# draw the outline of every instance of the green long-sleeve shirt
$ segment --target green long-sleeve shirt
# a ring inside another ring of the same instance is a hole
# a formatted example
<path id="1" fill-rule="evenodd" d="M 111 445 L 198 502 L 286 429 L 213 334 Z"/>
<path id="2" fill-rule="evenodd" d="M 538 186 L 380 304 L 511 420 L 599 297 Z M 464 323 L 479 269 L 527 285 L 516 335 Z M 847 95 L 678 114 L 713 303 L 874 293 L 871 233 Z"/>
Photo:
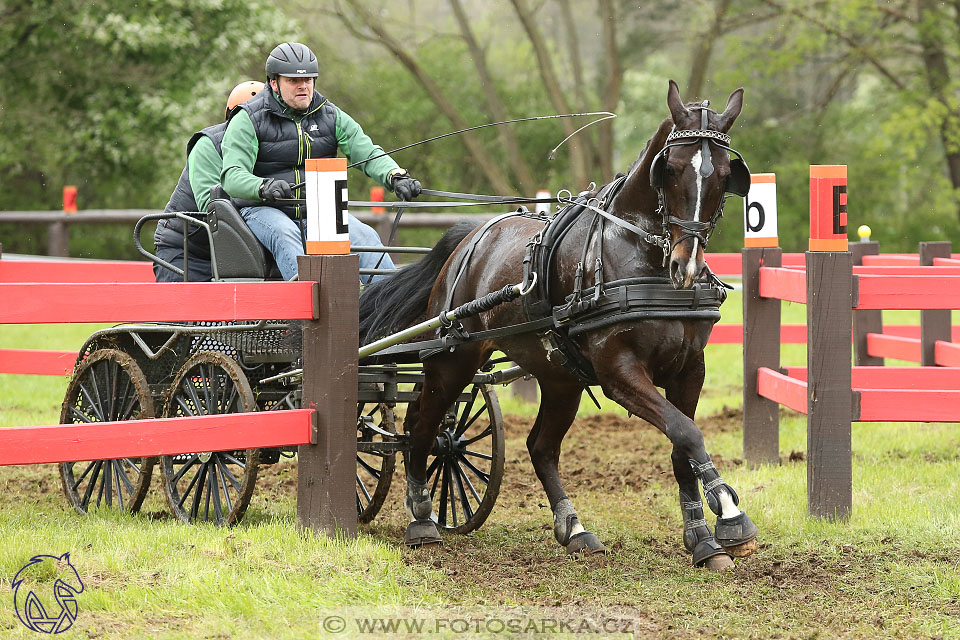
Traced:
<path id="1" fill-rule="evenodd" d="M 246 200 L 259 200 L 259 189 L 264 179 L 252 173 L 258 155 L 259 143 L 252 121 L 246 111 L 240 110 L 231 119 L 222 141 L 223 161 L 219 180 L 226 192 L 235 198 Z M 349 163 L 359 162 L 384 152 L 379 145 L 375 145 L 356 122 L 347 114 L 338 108 L 335 126 L 336 137 L 339 150 L 347 157 Z M 399 166 L 390 156 L 383 156 L 359 166 L 366 174 L 391 191 L 388 181 L 388 174 Z"/>
<path id="2" fill-rule="evenodd" d="M 188 177 L 198 211 L 205 211 L 210 199 L 210 189 L 221 181 L 222 160 L 211 139 L 206 136 L 200 136 L 198 140 L 188 155 Z"/>

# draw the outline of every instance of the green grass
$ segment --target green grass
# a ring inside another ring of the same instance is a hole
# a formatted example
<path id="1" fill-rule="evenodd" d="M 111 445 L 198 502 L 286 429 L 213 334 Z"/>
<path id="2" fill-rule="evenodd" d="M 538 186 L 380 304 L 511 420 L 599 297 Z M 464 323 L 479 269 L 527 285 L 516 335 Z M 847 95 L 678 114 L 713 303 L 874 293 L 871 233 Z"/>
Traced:
<path id="1" fill-rule="evenodd" d="M 417 553 L 402 549 L 401 468 L 382 514 L 354 540 L 332 540 L 296 530 L 294 483 L 289 465 L 274 465 L 270 482 L 259 487 L 243 523 L 231 529 L 182 525 L 167 518 L 156 479 L 141 516 L 99 513 L 81 517 L 66 508 L 55 467 L 0 467 L 0 594 L 0 636 L 35 637 L 15 619 L 10 581 L 31 555 L 69 553 L 86 585 L 72 637 L 130 638 L 135 637 L 301 638 L 320 635 L 320 610 L 376 612 L 380 606 L 421 606 L 436 617 L 453 605 L 555 607 L 572 617 L 589 610 L 625 608 L 636 621 L 637 637 L 866 638 L 960 638 L 960 454 L 960 429 L 954 424 L 855 424 L 853 431 L 854 511 L 848 522 L 824 522 L 806 516 L 806 462 L 806 419 L 790 410 L 781 410 L 781 465 L 747 469 L 743 464 L 738 412 L 743 396 L 739 345 L 714 345 L 707 349 L 707 378 L 698 416 L 709 448 L 725 478 L 740 492 L 743 507 L 761 528 L 761 549 L 729 573 L 718 575 L 692 569 L 680 541 L 681 524 L 665 437 L 601 396 L 601 412 L 585 399 L 581 416 L 566 440 L 560 470 L 583 521 L 613 552 L 604 559 L 569 559 L 552 539 L 549 510 L 523 445 L 536 409 L 498 388 L 507 422 L 507 466 L 498 504 L 484 527 L 469 536 L 446 538 L 443 549 Z M 0 426 L 56 423 L 66 378 L 0 375 Z M 0 347 L 76 349 L 92 330 L 90 326 L 0 327 Z M 803 346 L 784 346 L 783 364 L 805 364 Z M 803 307 L 787 304 L 783 322 L 803 322 Z M 739 322 L 737 295 L 724 306 L 725 322 Z M 907 311 L 886 322 L 914 323 Z"/>

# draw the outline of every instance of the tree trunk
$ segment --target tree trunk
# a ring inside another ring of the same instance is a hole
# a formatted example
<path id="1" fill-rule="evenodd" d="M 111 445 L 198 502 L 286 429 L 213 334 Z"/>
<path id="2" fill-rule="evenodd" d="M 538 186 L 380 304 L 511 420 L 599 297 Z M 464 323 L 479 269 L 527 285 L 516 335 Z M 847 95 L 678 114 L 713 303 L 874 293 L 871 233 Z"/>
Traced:
<path id="1" fill-rule="evenodd" d="M 623 76 L 623 72 L 616 40 L 616 25 L 617 17 L 612 0 L 599 0 L 598 5 L 601 22 L 603 26 L 603 35 L 605 71 L 607 81 L 603 96 L 603 110 L 615 113 L 620 100 Z M 606 120 L 598 124 L 599 158 L 602 180 L 606 182 L 612 180 L 615 172 L 613 165 L 613 148 L 614 144 L 613 129 L 613 120 Z"/>
<path id="2" fill-rule="evenodd" d="M 425 90 L 438 109 L 444 114 L 456 129 L 464 129 L 470 126 L 430 76 L 402 46 L 386 31 L 381 22 L 375 17 L 357 0 L 345 0 L 363 22 L 379 39 L 379 43 L 388 49 L 414 76 Z M 500 168 L 499 162 L 489 154 L 478 137 L 471 132 L 460 134 L 463 142 L 481 170 L 490 182 L 495 192 L 502 194 L 513 194 L 517 192 Z"/>
<path id="3" fill-rule="evenodd" d="M 919 19 L 917 27 L 927 83 L 933 97 L 944 105 L 946 112 L 940 126 L 940 136 L 944 149 L 950 181 L 955 189 L 960 189 L 960 120 L 958 116 L 955 97 L 950 95 L 951 76 L 945 51 L 941 28 L 941 20 L 945 17 L 937 13 L 937 7 L 940 3 L 930 0 L 917 0 L 918 15 Z"/>
<path id="4" fill-rule="evenodd" d="M 534 23 L 533 16 L 524 0 L 511 0 L 534 49 L 538 62 L 541 78 L 551 102 L 558 114 L 570 113 L 571 109 L 559 84 L 548 49 L 540 31 Z M 589 180 L 587 166 L 589 145 L 574 141 L 567 143 L 571 160 L 571 169 L 573 184 L 571 191 L 575 192 L 586 187 Z M 571 134 L 578 128 L 570 118 L 562 118 L 561 122 L 566 135 Z"/>
<path id="5" fill-rule="evenodd" d="M 449 0 L 464 39 L 472 57 L 489 110 L 495 121 L 504 121 L 509 119 L 507 111 L 498 93 L 493 79 L 487 66 L 485 53 L 477 42 L 460 0 Z M 515 131 L 510 125 L 497 127 L 498 134 L 507 152 L 509 165 L 521 187 L 521 193 L 532 196 L 539 187 L 531 169 L 524 160 Z"/>
<path id="6" fill-rule="evenodd" d="M 722 24 L 731 3 L 730 0 L 717 0 L 713 19 L 708 26 L 705 32 L 696 37 L 695 46 L 687 88 L 686 99 L 692 100 L 698 97 L 702 98 L 703 86 L 715 43 L 722 33 Z"/>

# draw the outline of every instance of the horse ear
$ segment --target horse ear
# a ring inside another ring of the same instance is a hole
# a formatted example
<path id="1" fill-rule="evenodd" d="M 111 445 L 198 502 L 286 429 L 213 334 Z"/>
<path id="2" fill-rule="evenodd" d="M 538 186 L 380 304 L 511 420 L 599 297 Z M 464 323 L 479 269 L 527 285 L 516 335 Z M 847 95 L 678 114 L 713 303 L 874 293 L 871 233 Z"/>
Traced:
<path id="1" fill-rule="evenodd" d="M 668 86 L 667 104 L 672 116 L 674 123 L 679 125 L 689 113 L 683 103 L 679 93 L 678 85 L 671 79 Z"/>
<path id="2" fill-rule="evenodd" d="M 742 106 L 744 89 L 741 87 L 732 92 L 728 99 L 726 107 L 724 111 L 719 117 L 718 130 L 722 132 L 728 132 L 734 122 L 741 112 Z"/>

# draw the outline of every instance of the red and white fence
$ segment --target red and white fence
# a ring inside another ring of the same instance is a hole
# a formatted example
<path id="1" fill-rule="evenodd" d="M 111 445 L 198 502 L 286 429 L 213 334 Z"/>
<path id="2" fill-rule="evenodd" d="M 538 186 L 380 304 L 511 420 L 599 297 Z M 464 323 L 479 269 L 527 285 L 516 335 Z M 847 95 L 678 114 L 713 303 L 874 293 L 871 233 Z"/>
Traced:
<path id="1" fill-rule="evenodd" d="M 356 256 L 301 256 L 299 282 L 154 283 L 150 266 L 144 263 L 0 260 L 0 324 L 159 322 L 278 319 L 303 321 L 303 409 L 246 414 L 104 422 L 88 425 L 49 425 L 0 428 L 0 465 L 48 463 L 285 446 L 299 446 L 298 521 L 303 527 L 354 534 L 357 523 L 354 464 L 356 453 L 355 416 L 357 385 L 357 299 L 358 265 Z M 0 351 L 0 373 L 69 374 L 77 357 L 75 352 L 4 349 Z"/>

